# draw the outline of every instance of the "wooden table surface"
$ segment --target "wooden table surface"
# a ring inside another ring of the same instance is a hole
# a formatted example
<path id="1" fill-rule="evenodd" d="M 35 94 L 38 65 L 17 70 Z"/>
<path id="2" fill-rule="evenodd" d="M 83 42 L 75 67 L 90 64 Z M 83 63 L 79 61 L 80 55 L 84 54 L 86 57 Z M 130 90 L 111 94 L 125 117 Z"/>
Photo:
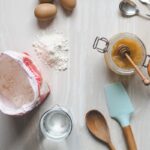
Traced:
<path id="1" fill-rule="evenodd" d="M 148 52 L 150 48 L 149 35 L 150 37 L 150 21 L 139 17 L 125 18 L 121 17 L 118 8 L 120 0 L 78 0 L 77 6 L 72 14 L 67 14 L 62 10 L 57 1 L 58 9 L 58 13 L 54 21 L 50 24 L 39 24 L 34 16 L 33 12 L 38 0 L 0 0 L 0 51 L 9 50 L 21 51 L 28 50 L 34 55 L 32 45 L 35 37 L 43 32 L 49 33 L 53 30 L 62 31 L 70 41 L 70 59 L 68 71 L 63 72 L 59 72 L 49 68 L 43 64 L 39 65 L 44 73 L 45 78 L 51 86 L 51 94 L 43 105 L 24 117 L 14 118 L 0 113 L 0 150 L 81 150 L 107 150 L 107 147 L 93 138 L 86 129 L 85 122 L 85 113 L 91 109 L 97 109 L 103 113 L 107 119 L 111 134 L 112 140 L 117 150 L 127 150 L 125 143 L 119 124 L 110 118 L 106 104 L 104 92 L 104 86 L 109 83 L 122 80 L 135 107 L 135 112 L 131 121 L 131 123 L 137 144 L 139 150 L 150 150 L 150 131 L 150 89 L 142 84 L 138 77 L 134 76 L 130 77 L 120 77 L 113 73 L 107 68 L 102 54 L 100 54 L 92 49 L 92 46 L 94 39 L 97 35 L 106 37 L 109 39 L 114 35 L 121 32 L 130 32 L 135 34 L 140 37 L 145 44 Z M 39 131 L 38 127 L 41 114 L 56 104 L 58 104 L 65 107 L 70 110 L 73 118 L 73 130 L 67 141 L 55 143 L 54 142 L 43 140 L 39 137 Z M 150 13 L 150 10 L 145 6 L 136 1 L 138 5 L 143 13 Z"/>

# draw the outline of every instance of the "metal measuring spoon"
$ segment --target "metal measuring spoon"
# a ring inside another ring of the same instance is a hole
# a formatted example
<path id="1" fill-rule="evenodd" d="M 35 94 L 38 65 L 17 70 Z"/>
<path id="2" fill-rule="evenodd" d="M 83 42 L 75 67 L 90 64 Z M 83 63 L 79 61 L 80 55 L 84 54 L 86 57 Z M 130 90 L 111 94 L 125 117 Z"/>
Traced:
<path id="1" fill-rule="evenodd" d="M 108 146 L 110 150 L 116 150 L 111 141 L 110 135 L 107 123 L 104 117 L 99 111 L 96 110 L 93 110 L 89 111 L 86 115 L 86 123 L 87 127 L 91 134 L 99 140 L 103 142 Z"/>
<path id="2" fill-rule="evenodd" d="M 137 7 L 137 6 L 133 1 L 129 0 L 124 0 L 120 2 L 119 8 L 123 16 L 127 17 L 131 17 L 137 15 L 138 15 L 145 18 L 150 19 L 150 15 L 146 14 L 144 14 L 144 15 L 140 13 L 140 11 Z"/>
<path id="3" fill-rule="evenodd" d="M 150 0 L 139 0 L 141 3 L 147 6 L 150 11 Z M 149 14 L 148 16 L 150 16 Z"/>
<path id="4" fill-rule="evenodd" d="M 150 0 L 139 0 L 140 2 L 146 5 L 150 5 Z"/>

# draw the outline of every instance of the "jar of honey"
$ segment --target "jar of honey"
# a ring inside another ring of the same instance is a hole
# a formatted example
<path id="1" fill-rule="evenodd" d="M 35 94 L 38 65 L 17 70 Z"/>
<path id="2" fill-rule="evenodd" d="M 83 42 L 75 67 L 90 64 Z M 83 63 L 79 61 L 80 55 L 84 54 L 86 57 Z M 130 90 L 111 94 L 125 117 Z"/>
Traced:
<path id="1" fill-rule="evenodd" d="M 104 55 L 106 63 L 111 70 L 116 73 L 120 75 L 130 75 L 134 73 L 135 71 L 135 70 L 131 64 L 127 59 L 122 57 L 119 53 L 119 47 L 123 45 L 127 46 L 130 50 L 130 56 L 134 63 L 140 68 L 143 66 L 145 66 L 147 56 L 150 56 L 146 54 L 146 49 L 142 41 L 135 35 L 131 33 L 120 33 L 114 36 L 109 40 L 103 37 L 96 37 L 95 42 L 94 40 L 93 48 L 97 50 L 99 52 L 104 53 Z M 100 48 L 100 41 L 105 43 L 105 46 L 102 48 Z"/>

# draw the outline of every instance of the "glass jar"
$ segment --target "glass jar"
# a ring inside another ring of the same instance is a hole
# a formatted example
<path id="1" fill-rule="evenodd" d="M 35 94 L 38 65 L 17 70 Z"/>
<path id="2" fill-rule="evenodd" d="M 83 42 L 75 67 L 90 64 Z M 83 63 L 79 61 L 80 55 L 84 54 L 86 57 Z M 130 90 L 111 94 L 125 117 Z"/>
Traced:
<path id="1" fill-rule="evenodd" d="M 40 130 L 41 132 L 44 136 L 45 137 L 52 140 L 61 140 L 66 138 L 67 137 L 68 137 L 72 130 L 72 120 L 67 110 L 64 108 L 57 105 L 56 106 L 50 109 L 43 114 L 40 120 Z"/>
<path id="2" fill-rule="evenodd" d="M 118 66 L 117 66 L 112 57 L 113 46 L 120 40 L 125 39 L 131 39 L 137 43 L 141 48 L 142 52 L 142 58 L 139 64 L 138 65 L 140 69 L 142 66 L 146 67 L 148 66 L 144 65 L 146 62 L 147 55 L 148 57 L 150 56 L 146 54 L 146 49 L 142 41 L 135 35 L 131 33 L 120 33 L 116 35 L 115 35 L 108 41 L 106 38 L 102 37 L 103 38 L 96 37 L 95 41 L 94 42 L 93 48 L 97 50 L 99 52 L 104 53 L 104 56 L 106 63 L 111 70 L 117 74 L 122 75 L 130 75 L 134 73 L 135 71 L 135 69 L 133 68 L 122 68 Z M 99 43 L 100 41 L 105 42 L 105 47 L 103 48 L 99 48 Z"/>

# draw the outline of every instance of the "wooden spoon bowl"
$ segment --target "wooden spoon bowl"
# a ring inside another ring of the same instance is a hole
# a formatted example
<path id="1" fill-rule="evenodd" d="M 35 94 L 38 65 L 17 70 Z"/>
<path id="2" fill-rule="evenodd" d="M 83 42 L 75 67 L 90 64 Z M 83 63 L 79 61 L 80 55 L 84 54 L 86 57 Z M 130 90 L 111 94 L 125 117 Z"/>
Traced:
<path id="1" fill-rule="evenodd" d="M 95 110 L 93 110 L 89 111 L 86 115 L 86 123 L 87 127 L 91 134 L 99 140 L 101 141 L 108 146 L 110 150 L 115 150 L 115 149 L 111 141 L 109 130 L 107 123 L 104 117 L 99 111 Z"/>

